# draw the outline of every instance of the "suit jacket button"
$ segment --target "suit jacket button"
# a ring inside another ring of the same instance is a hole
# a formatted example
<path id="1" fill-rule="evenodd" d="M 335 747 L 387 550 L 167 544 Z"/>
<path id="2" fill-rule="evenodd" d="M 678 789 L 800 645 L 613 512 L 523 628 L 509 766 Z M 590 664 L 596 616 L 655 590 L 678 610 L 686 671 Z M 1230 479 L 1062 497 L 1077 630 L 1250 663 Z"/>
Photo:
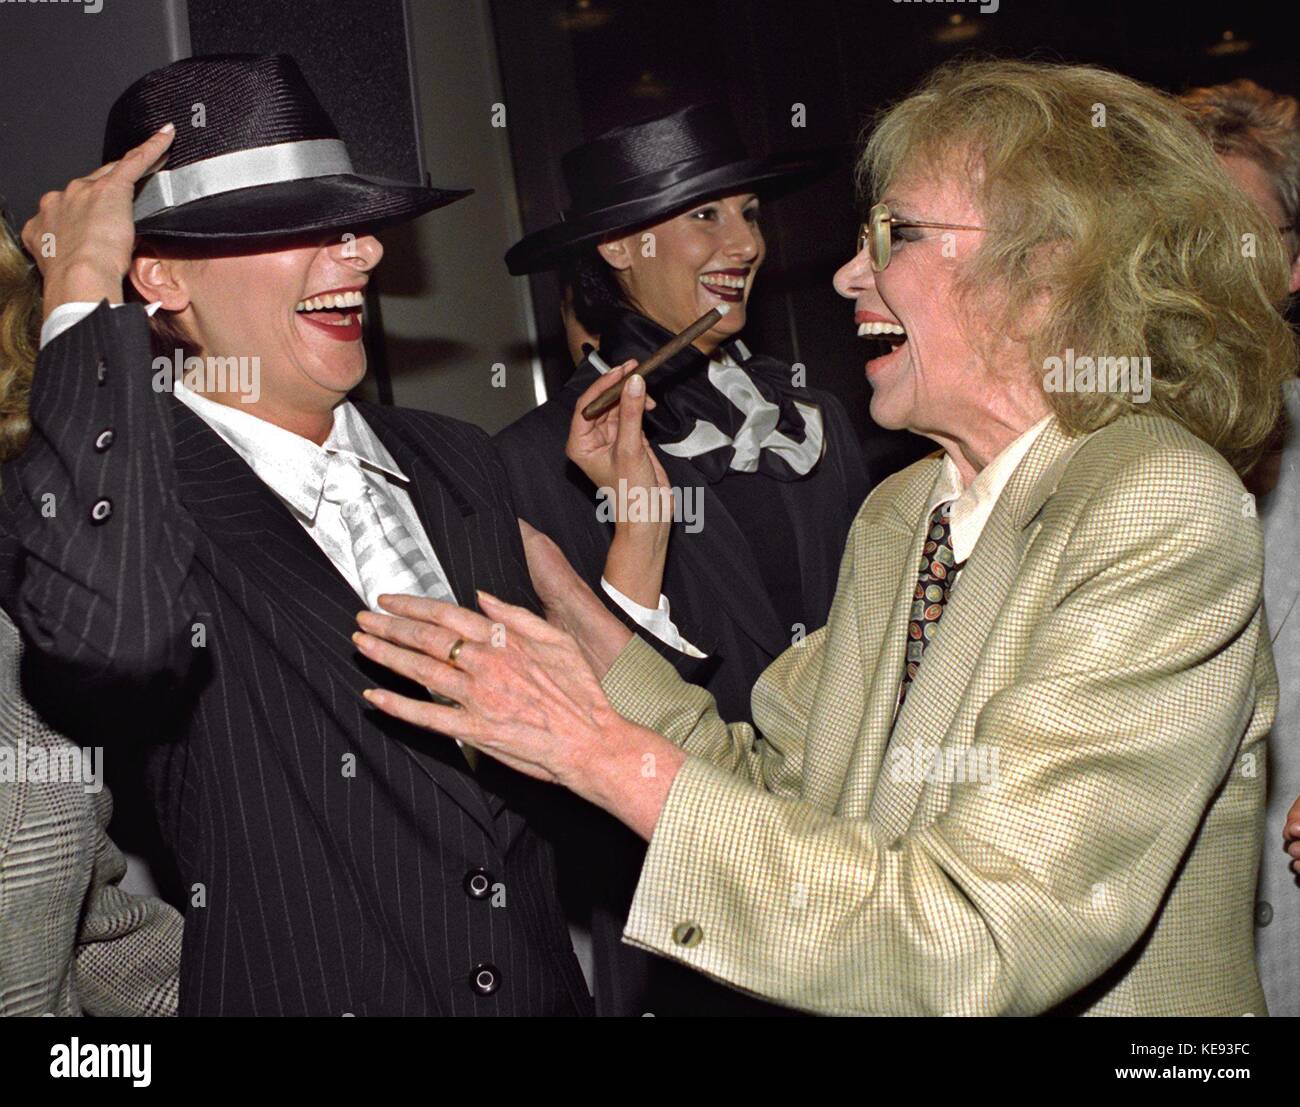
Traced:
<path id="1" fill-rule="evenodd" d="M 115 435 L 112 428 L 106 428 L 96 437 L 94 445 L 97 452 L 105 452 L 110 448 L 114 441 Z"/>
<path id="2" fill-rule="evenodd" d="M 464 889 L 469 897 L 476 900 L 486 899 L 491 893 L 494 881 L 490 872 L 482 867 L 470 871 L 464 878 Z"/>
<path id="3" fill-rule="evenodd" d="M 500 974 L 497 968 L 489 963 L 479 963 L 472 970 L 470 976 L 470 986 L 476 994 L 484 996 L 490 995 L 497 991 L 500 985 Z"/>
<path id="4" fill-rule="evenodd" d="M 672 932 L 673 941 L 678 945 L 688 948 L 696 947 L 701 941 L 703 936 L 701 927 L 693 921 L 685 921 L 677 925 Z"/>
<path id="5" fill-rule="evenodd" d="M 96 525 L 104 523 L 110 518 L 113 509 L 111 500 L 107 498 L 102 498 L 95 502 L 91 509 L 90 514 L 91 522 Z"/>
<path id="6" fill-rule="evenodd" d="M 1272 921 L 1274 912 L 1272 906 L 1266 901 L 1259 901 L 1256 906 L 1255 913 L 1255 922 L 1258 927 L 1267 927 Z"/>

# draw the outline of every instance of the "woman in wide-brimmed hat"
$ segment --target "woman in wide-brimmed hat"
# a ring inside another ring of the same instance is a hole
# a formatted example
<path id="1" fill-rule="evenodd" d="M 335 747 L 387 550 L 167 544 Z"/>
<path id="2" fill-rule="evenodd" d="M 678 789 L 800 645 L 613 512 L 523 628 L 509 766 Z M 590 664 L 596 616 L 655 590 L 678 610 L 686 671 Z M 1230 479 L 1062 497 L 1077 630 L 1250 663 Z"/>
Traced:
<path id="1" fill-rule="evenodd" d="M 505 256 L 512 274 L 560 269 L 577 324 L 599 338 L 599 353 L 587 357 L 559 394 L 497 436 L 519 511 L 530 524 L 556 539 L 577 569 L 688 677 L 707 685 L 732 717 L 749 718 L 749 691 L 760 672 L 790 644 L 825 623 L 848 525 L 869 488 L 859 442 L 840 403 L 829 393 L 806 386 L 802 372 L 775 358 L 751 352 L 741 340 L 750 295 L 766 254 L 760 205 L 813 179 L 831 163 L 825 152 L 757 157 L 746 151 L 726 110 L 718 104 L 696 104 L 655 119 L 614 129 L 565 155 L 561 166 L 573 201 L 561 220 L 521 240 Z M 663 580 L 622 551 L 620 531 L 604 519 L 636 510 L 611 493 L 602 512 L 597 488 L 565 458 L 565 444 L 576 399 L 606 368 L 645 356 L 718 304 L 729 310 L 713 329 L 647 379 L 654 405 L 645 414 L 644 432 L 678 497 Z M 713 997 L 672 977 L 673 967 L 649 959 L 617 941 L 632 892 L 638 845 L 611 821 L 607 835 L 629 843 L 613 877 L 596 877 L 608 911 L 597 942 L 597 974 L 616 977 L 612 990 L 598 982 L 598 1005 L 626 1014 L 707 1009 Z"/>
<path id="2" fill-rule="evenodd" d="M 46 321 L 30 401 L 30 445 L 4 468 L 2 525 L 21 550 L 0 560 L 0 600 L 21 627 L 59 702 L 101 741 L 143 744 L 161 830 L 190 901 L 181 956 L 180 1014 L 587 1014 L 591 1002 L 565 929 L 551 850 L 530 821 L 529 783 L 495 763 L 432 748 L 423 735 L 366 710 L 362 695 L 378 674 L 358 658 L 351 637 L 356 610 L 386 592 L 472 600 L 476 588 L 506 587 L 521 603 L 532 600 L 516 519 L 486 433 L 438 414 L 349 401 L 367 366 L 360 323 L 367 285 L 384 252 L 373 229 L 418 216 L 466 193 L 374 180 L 354 173 L 345 145 L 291 57 L 234 55 L 188 58 L 141 77 L 110 112 L 105 167 L 46 196 L 24 236 L 44 275 Z M 153 366 L 185 353 L 185 387 Z M 158 313 L 123 300 L 123 280 Z"/>

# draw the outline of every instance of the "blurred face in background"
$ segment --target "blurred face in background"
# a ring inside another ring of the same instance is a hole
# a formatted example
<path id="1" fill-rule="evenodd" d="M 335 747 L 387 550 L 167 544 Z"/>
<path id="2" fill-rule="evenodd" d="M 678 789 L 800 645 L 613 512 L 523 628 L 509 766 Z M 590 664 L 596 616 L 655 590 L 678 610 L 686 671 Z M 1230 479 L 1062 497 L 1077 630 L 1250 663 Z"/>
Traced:
<path id="1" fill-rule="evenodd" d="M 707 354 L 743 328 L 746 321 L 746 307 L 756 274 L 765 257 L 766 247 L 758 220 L 759 200 L 753 193 L 740 193 L 705 201 L 670 219 L 598 246 L 601 256 L 613 268 L 626 300 L 639 312 L 675 334 L 721 303 L 729 305 L 729 313 L 694 344 Z"/>
<path id="2" fill-rule="evenodd" d="M 1290 223 L 1270 174 L 1267 169 L 1254 159 L 1236 154 L 1220 154 L 1220 160 L 1229 175 L 1241 190 L 1261 208 L 1272 225 L 1278 229 Z M 1289 231 L 1279 231 L 1284 237 L 1284 244 L 1292 263 L 1289 287 L 1291 294 L 1300 290 L 1300 232 L 1293 226 Z"/>

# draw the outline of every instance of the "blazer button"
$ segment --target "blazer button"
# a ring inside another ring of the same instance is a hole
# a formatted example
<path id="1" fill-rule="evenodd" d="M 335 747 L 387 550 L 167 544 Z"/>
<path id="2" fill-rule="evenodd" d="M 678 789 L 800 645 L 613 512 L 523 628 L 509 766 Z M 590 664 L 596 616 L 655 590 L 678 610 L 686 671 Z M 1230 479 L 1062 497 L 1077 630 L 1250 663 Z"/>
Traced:
<path id="1" fill-rule="evenodd" d="M 491 893 L 494 881 L 490 872 L 482 867 L 470 871 L 464 878 L 464 889 L 469 897 L 476 900 L 486 899 Z"/>
<path id="2" fill-rule="evenodd" d="M 500 985 L 500 974 L 497 968 L 489 963 L 478 963 L 471 972 L 469 981 L 472 989 L 476 994 L 483 996 L 490 995 L 497 991 Z"/>
<path id="3" fill-rule="evenodd" d="M 1274 913 L 1272 906 L 1266 901 L 1259 901 L 1256 906 L 1255 913 L 1255 922 L 1258 927 L 1266 927 L 1271 923 Z"/>
<path id="4" fill-rule="evenodd" d="M 673 942 L 688 949 L 697 946 L 703 938 L 702 929 L 697 923 L 689 921 L 677 924 L 672 933 Z"/>
<path id="5" fill-rule="evenodd" d="M 111 516 L 113 510 L 111 501 L 107 498 L 100 498 L 92 507 L 90 513 L 90 518 L 92 523 L 97 525 L 106 522 Z"/>
<path id="6" fill-rule="evenodd" d="M 114 441 L 115 435 L 112 428 L 106 428 L 96 437 L 94 445 L 97 452 L 105 452 L 110 448 Z"/>

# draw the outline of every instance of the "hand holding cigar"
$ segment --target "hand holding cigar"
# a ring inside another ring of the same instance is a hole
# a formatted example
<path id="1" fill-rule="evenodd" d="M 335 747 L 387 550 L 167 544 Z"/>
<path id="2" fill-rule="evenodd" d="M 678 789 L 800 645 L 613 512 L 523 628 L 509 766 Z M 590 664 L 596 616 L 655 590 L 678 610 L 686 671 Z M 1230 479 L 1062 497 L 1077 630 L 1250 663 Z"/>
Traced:
<path id="1" fill-rule="evenodd" d="M 628 376 L 637 375 L 645 377 L 688 346 L 718 323 L 730 309 L 730 305 L 723 303 L 713 308 L 671 339 L 631 371 Z M 582 415 L 587 421 L 593 421 L 618 403 L 627 376 L 619 385 L 612 387 L 583 408 Z"/>

